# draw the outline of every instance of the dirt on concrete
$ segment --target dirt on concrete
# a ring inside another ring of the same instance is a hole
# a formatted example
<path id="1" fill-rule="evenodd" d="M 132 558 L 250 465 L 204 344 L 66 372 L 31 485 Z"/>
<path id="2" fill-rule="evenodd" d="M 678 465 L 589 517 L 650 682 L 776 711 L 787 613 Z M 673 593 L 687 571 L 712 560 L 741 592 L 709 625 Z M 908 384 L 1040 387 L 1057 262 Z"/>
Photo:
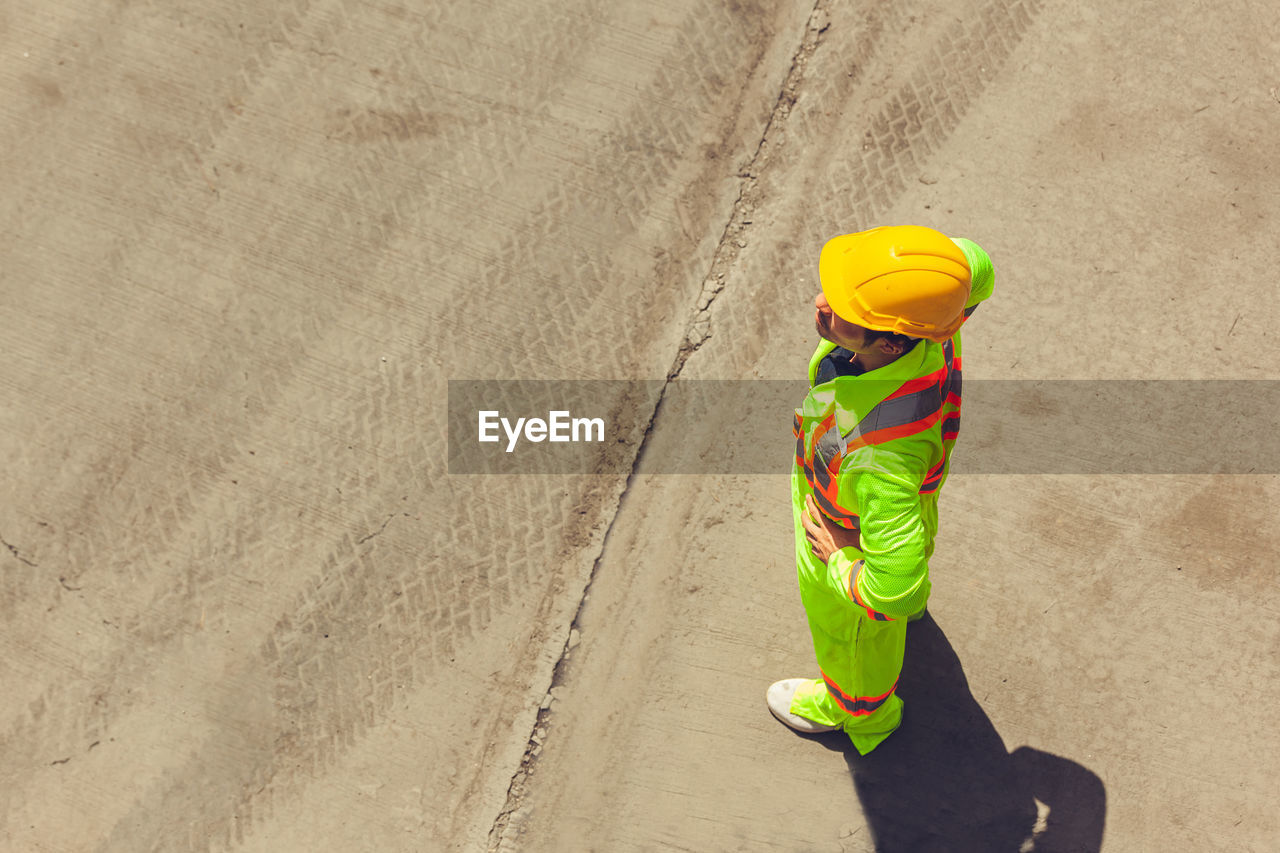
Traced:
<path id="1" fill-rule="evenodd" d="M 996 260 L 996 293 L 965 328 L 965 379 L 1276 379 L 1280 311 L 1271 286 L 1280 183 L 1277 25 L 1246 3 L 1052 6 L 1036 0 L 782 5 L 759 2 L 406 4 L 323 0 L 226 3 L 37 4 L 0 11 L 4 114 L 0 448 L 7 463 L 0 529 L 0 848 L 18 850 L 1273 850 L 1280 840 L 1270 795 L 1280 730 L 1266 709 L 1277 704 L 1277 474 L 956 474 L 945 487 L 929 618 L 909 628 L 904 728 L 864 760 L 838 737 L 798 738 L 773 720 L 762 701 L 769 682 L 814 670 L 791 558 L 787 424 L 779 424 L 778 473 L 633 474 L 625 461 L 673 444 L 696 456 L 716 431 L 685 432 L 646 401 L 611 396 L 613 461 L 601 475 L 468 475 L 450 469 L 449 380 L 799 379 L 815 342 L 810 322 L 818 249 L 829 236 L 894 221 L 924 224 L 980 242 Z"/>

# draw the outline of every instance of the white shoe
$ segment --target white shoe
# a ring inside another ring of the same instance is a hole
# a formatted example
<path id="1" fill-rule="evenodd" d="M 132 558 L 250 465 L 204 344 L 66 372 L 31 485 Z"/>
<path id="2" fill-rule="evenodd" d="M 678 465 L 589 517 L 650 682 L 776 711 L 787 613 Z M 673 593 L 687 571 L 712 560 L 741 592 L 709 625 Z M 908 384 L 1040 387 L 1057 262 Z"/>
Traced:
<path id="1" fill-rule="evenodd" d="M 798 688 L 809 679 L 793 678 L 776 682 L 769 687 L 766 696 L 769 709 L 777 719 L 795 731 L 807 734 L 823 733 L 838 730 L 840 726 L 826 725 L 790 713 L 789 709 L 793 698 Z"/>

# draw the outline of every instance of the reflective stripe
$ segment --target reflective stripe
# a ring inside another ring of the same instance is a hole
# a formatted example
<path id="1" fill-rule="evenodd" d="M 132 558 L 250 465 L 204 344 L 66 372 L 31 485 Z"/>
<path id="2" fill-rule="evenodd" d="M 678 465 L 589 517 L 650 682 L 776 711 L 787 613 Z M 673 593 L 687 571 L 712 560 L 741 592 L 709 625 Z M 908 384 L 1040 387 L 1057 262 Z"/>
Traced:
<path id="1" fill-rule="evenodd" d="M 939 385 L 935 384 L 917 391 L 900 397 L 888 398 L 880 403 L 845 436 L 849 450 L 882 443 L 916 434 L 932 426 L 940 420 L 942 403 Z"/>
<path id="2" fill-rule="evenodd" d="M 948 368 L 944 364 L 944 367 L 928 375 L 907 381 L 885 399 L 893 399 L 925 389 L 931 386 L 942 384 L 946 381 L 948 374 Z"/>
<path id="3" fill-rule="evenodd" d="M 957 411 L 956 413 L 949 414 L 942 420 L 942 437 L 944 441 L 950 440 L 953 441 L 957 439 L 960 422 L 960 415 Z"/>
<path id="4" fill-rule="evenodd" d="M 925 376 L 908 380 L 871 410 L 844 438 L 847 446 L 846 451 L 916 434 L 930 427 L 941 419 L 944 400 L 958 406 L 960 375 L 958 368 L 959 359 L 953 357 L 954 347 L 952 339 L 943 343 L 944 367 Z"/>
<path id="5" fill-rule="evenodd" d="M 953 342 L 949 339 L 942 347 L 948 370 L 947 376 L 943 386 L 944 408 L 945 412 L 941 427 L 941 436 L 944 441 L 955 441 L 958 435 L 962 402 L 962 381 L 961 358 L 953 355 Z"/>
<path id="6" fill-rule="evenodd" d="M 792 429 L 797 438 L 797 463 L 804 468 L 806 479 L 812 489 L 815 500 L 822 512 L 839 526 L 856 532 L 860 529 L 858 516 L 839 505 L 836 476 L 844 456 L 838 434 L 833 429 L 835 422 L 834 414 L 828 414 L 814 431 L 812 455 L 805 453 L 804 432 L 798 427 Z M 802 422 L 797 412 L 796 423 Z"/>
<path id="7" fill-rule="evenodd" d="M 860 530 L 858 515 L 842 506 L 839 500 L 838 476 L 844 459 L 852 451 L 916 435 L 939 424 L 941 440 L 954 442 L 958 435 L 961 403 L 961 359 L 954 355 L 954 341 L 948 340 L 942 344 L 943 367 L 928 374 L 907 380 L 875 406 L 848 432 L 842 435 L 835 428 L 835 412 L 829 412 L 814 429 L 806 447 L 803 415 L 796 411 L 793 432 L 796 437 L 796 462 L 804 468 L 806 479 L 822 512 L 845 529 Z M 950 448 L 944 444 L 943 458 L 926 473 L 919 490 L 922 495 L 939 489 L 947 466 Z M 889 618 L 867 607 L 870 618 Z M 850 594 L 857 601 L 856 588 Z"/>
<path id="8" fill-rule="evenodd" d="M 831 501 L 824 492 L 815 489 L 813 493 L 816 503 L 825 515 L 840 526 L 860 533 L 860 524 L 858 515 L 847 512 Z"/>
<path id="9" fill-rule="evenodd" d="M 919 492 L 923 494 L 935 491 L 940 485 L 947 460 L 944 454 L 944 458 L 937 463 L 926 475 Z M 945 439 L 946 421 L 945 418 L 943 423 L 944 437 Z"/>
<path id="10" fill-rule="evenodd" d="M 859 560 L 856 564 L 850 576 L 849 589 L 851 599 L 857 604 L 866 610 L 868 617 L 876 621 L 895 621 L 893 618 L 874 610 L 870 607 L 862 600 L 857 591 L 857 579 L 860 574 L 862 568 L 865 564 L 864 560 Z"/>
<path id="11" fill-rule="evenodd" d="M 957 407 L 961 406 L 962 373 L 960 369 L 956 368 L 950 374 L 943 388 L 944 403 L 950 405 Z"/>
<path id="12" fill-rule="evenodd" d="M 829 693 L 841 706 L 848 713 L 854 716 L 864 716 L 869 715 L 879 708 L 893 693 L 897 686 L 897 682 L 883 695 L 875 697 L 852 697 L 841 690 L 826 674 L 822 672 L 823 679 Z"/>
<path id="13" fill-rule="evenodd" d="M 833 473 L 838 473 L 843 454 L 838 432 L 834 432 L 835 420 L 834 413 L 830 413 L 819 423 L 812 436 L 812 450 L 808 457 L 815 481 L 823 488 L 829 489 L 833 481 Z"/>

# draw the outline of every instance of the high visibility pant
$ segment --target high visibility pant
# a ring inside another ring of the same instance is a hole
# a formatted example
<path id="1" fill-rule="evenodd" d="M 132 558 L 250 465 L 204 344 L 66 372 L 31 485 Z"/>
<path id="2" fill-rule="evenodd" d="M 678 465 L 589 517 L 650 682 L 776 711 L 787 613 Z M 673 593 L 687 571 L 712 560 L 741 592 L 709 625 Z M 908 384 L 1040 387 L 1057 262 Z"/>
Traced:
<path id="1" fill-rule="evenodd" d="M 790 707 L 791 713 L 822 724 L 842 727 L 860 753 L 865 755 L 900 726 L 903 704 L 895 690 L 904 660 L 907 619 L 885 621 L 874 619 L 849 596 L 847 573 L 838 578 L 832 568 L 817 559 L 807 541 L 801 515 L 807 490 L 802 473 L 798 479 L 793 477 L 793 508 L 799 588 L 808 621 L 821 677 L 798 690 Z M 929 500 L 930 521 L 936 519 L 936 502 Z M 930 534 L 936 532 L 936 522 L 930 525 Z"/>

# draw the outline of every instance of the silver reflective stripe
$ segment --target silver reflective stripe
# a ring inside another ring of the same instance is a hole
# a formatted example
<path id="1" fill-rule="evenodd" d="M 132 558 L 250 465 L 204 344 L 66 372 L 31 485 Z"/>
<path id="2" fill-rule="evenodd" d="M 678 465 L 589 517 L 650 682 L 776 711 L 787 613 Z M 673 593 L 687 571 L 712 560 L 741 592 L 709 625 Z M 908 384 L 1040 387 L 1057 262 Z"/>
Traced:
<path id="1" fill-rule="evenodd" d="M 848 433 L 843 437 L 845 444 L 858 438 L 878 431 L 907 425 L 921 420 L 935 413 L 942 406 L 942 395 L 940 389 L 936 384 L 913 393 L 895 398 L 884 400 L 874 408 Z"/>

